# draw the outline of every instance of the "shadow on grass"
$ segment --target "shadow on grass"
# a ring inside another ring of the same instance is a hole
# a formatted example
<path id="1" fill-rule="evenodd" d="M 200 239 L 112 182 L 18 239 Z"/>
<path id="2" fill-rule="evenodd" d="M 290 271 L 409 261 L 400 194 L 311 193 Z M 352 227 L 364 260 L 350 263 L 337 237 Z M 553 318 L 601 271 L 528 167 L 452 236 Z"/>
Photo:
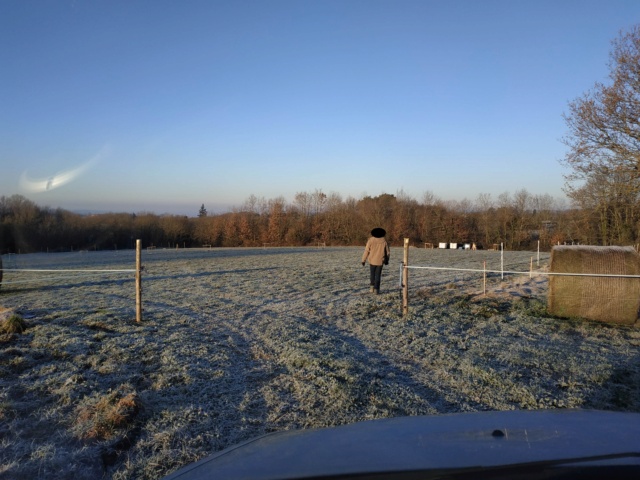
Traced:
<path id="1" fill-rule="evenodd" d="M 215 247 L 210 249 L 156 250 L 151 250 L 143 252 L 142 257 L 143 262 L 156 260 L 164 262 L 169 259 L 173 260 L 178 259 L 210 259 L 236 257 L 263 256 L 261 257 L 286 255 L 321 254 L 328 253 L 338 250 L 342 251 L 345 247 L 341 249 L 328 247 L 320 249 L 315 247 L 277 247 Z"/>
<path id="2" fill-rule="evenodd" d="M 459 410 L 459 406 L 444 399 L 441 393 L 420 381 L 416 380 L 410 372 L 398 366 L 387 356 L 367 346 L 359 340 L 336 327 L 330 326 L 322 326 L 323 334 L 327 335 L 339 342 L 348 345 L 351 359 L 356 360 L 352 371 L 358 378 L 356 390 L 366 391 L 371 389 L 371 375 L 374 379 L 380 379 L 380 384 L 390 391 L 395 392 L 404 390 L 415 400 L 407 405 L 403 405 L 390 412 L 395 416 L 404 416 L 436 413 L 441 414 Z"/>
<path id="3" fill-rule="evenodd" d="M 230 270 L 211 271 L 195 273 L 184 273 L 172 275 L 171 274 L 163 275 L 151 275 L 147 276 L 143 273 L 142 282 L 149 281 L 173 279 L 188 278 L 199 278 L 217 275 L 236 274 L 243 274 L 264 271 L 273 271 L 282 269 L 287 267 L 262 267 L 258 268 L 249 268 Z"/>
<path id="4" fill-rule="evenodd" d="M 289 415 L 289 419 L 295 426 L 307 428 L 340 425 L 368 419 L 429 414 L 445 413 L 460 410 L 459 406 L 450 403 L 436 390 L 418 380 L 408 371 L 381 352 L 372 348 L 336 326 L 307 321 L 304 317 L 283 315 L 270 311 L 253 313 L 250 327 L 256 340 L 276 363 L 285 369 L 292 392 L 279 392 L 284 402 L 289 398 L 295 405 L 297 416 Z M 271 428 L 290 428 L 291 423 L 277 422 Z"/>
<path id="5" fill-rule="evenodd" d="M 7 282 L 3 285 L 0 294 L 21 293 L 41 291 L 52 291 L 71 288 L 82 287 L 94 287 L 118 285 L 132 283 L 136 280 L 132 272 L 129 278 L 107 279 L 91 281 L 86 280 L 77 282 L 70 281 L 53 285 L 29 286 L 28 282 L 22 284 Z M 188 278 L 199 278 L 220 275 L 253 273 L 253 272 L 278 270 L 286 267 L 262 267 L 258 268 L 249 268 L 233 270 L 228 270 L 212 271 L 193 273 L 184 273 L 161 275 L 147 275 L 143 270 L 142 279 L 142 283 L 160 280 Z M 34 280 L 33 283 L 47 281 L 45 276 L 40 280 Z M 52 279 L 50 281 L 61 282 L 61 279 Z M 73 276 L 63 280 L 74 280 Z"/>
<path id="6" fill-rule="evenodd" d="M 585 403 L 585 408 L 631 412 L 640 412 L 640 354 L 637 354 L 630 358 L 628 362 L 613 369 L 609 378 L 604 381 L 601 387 L 588 398 Z"/>

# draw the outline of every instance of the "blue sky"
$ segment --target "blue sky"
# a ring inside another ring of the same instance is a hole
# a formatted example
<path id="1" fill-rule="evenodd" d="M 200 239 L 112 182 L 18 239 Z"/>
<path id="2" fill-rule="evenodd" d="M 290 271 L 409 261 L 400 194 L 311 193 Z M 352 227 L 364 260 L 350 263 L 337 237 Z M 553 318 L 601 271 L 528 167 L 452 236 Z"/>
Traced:
<path id="1" fill-rule="evenodd" d="M 562 116 L 569 102 L 608 78 L 611 41 L 640 20 L 640 1 L 622 0 L 332 1 L 213 1 L 54 1 L 2 0 L 0 10 L 0 195 L 21 194 L 42 206 L 75 210 L 174 213 L 195 216 L 203 202 L 211 213 L 239 206 L 250 196 L 292 199 L 296 192 L 320 190 L 357 198 L 401 191 L 419 200 L 428 191 L 445 200 L 475 200 L 479 193 L 499 194 L 521 190 L 563 198 L 564 170 L 560 163 L 567 149 L 560 141 L 567 131 Z M 82 172 L 66 184 L 40 191 L 25 190 L 22 178 L 46 179 L 83 165 Z"/>

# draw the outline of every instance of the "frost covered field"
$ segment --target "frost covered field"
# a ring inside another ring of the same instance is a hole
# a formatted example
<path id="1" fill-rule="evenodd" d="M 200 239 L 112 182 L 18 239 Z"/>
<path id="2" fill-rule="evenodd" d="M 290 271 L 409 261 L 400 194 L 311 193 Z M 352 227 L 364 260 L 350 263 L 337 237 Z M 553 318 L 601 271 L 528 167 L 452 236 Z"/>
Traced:
<path id="1" fill-rule="evenodd" d="M 134 269 L 134 251 L 22 255 L 4 256 L 5 283 L 0 291 L 0 308 L 21 315 L 27 327 L 23 333 L 0 333 L 0 478 L 157 479 L 192 461 L 251 437 L 286 429 L 324 427 L 383 417 L 489 410 L 557 408 L 589 408 L 640 411 L 640 329 L 545 317 L 546 276 L 490 275 L 486 297 L 482 295 L 482 274 L 456 271 L 410 270 L 410 314 L 402 317 L 399 278 L 402 249 L 392 248 L 391 264 L 383 272 L 382 295 L 368 293 L 368 268 L 360 265 L 361 248 L 276 248 L 268 249 L 152 250 L 143 251 L 143 323 L 136 324 L 133 273 L 85 274 L 58 271 L 62 269 Z M 479 269 L 500 269 L 500 252 L 410 249 L 410 264 Z M 505 270 L 529 271 L 532 252 L 504 252 Z M 13 272 L 9 269 L 57 269 L 53 272 Z M 543 254 L 541 268 L 548 263 L 548 254 Z"/>

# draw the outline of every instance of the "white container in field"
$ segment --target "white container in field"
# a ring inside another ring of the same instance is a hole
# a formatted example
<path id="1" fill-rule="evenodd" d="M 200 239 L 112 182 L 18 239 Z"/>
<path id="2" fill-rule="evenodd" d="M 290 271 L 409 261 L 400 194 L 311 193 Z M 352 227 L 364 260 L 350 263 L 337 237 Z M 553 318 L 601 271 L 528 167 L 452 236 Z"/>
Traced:
<path id="1" fill-rule="evenodd" d="M 439 248 L 441 249 L 445 249 L 448 248 L 448 244 L 445 242 L 440 242 L 439 244 Z"/>
<path id="2" fill-rule="evenodd" d="M 458 244 L 456 243 L 450 243 L 449 246 L 450 249 L 456 249 L 458 248 Z"/>

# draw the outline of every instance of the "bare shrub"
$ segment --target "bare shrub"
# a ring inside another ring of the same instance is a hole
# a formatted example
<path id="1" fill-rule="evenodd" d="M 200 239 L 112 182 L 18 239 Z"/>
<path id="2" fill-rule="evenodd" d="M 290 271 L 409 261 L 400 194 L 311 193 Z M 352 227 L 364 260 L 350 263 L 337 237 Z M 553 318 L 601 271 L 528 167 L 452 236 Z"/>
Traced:
<path id="1" fill-rule="evenodd" d="M 0 332 L 6 334 L 13 334 L 15 333 L 20 334 L 24 332 L 27 327 L 26 323 L 20 315 L 16 314 L 12 314 L 7 318 L 0 323 Z"/>
<path id="2" fill-rule="evenodd" d="M 141 401 L 135 391 L 125 393 L 128 389 L 126 385 L 97 399 L 88 404 L 78 407 L 76 414 L 75 428 L 77 437 L 83 440 L 108 440 L 113 438 L 119 433 L 132 427 L 142 407 Z"/>

